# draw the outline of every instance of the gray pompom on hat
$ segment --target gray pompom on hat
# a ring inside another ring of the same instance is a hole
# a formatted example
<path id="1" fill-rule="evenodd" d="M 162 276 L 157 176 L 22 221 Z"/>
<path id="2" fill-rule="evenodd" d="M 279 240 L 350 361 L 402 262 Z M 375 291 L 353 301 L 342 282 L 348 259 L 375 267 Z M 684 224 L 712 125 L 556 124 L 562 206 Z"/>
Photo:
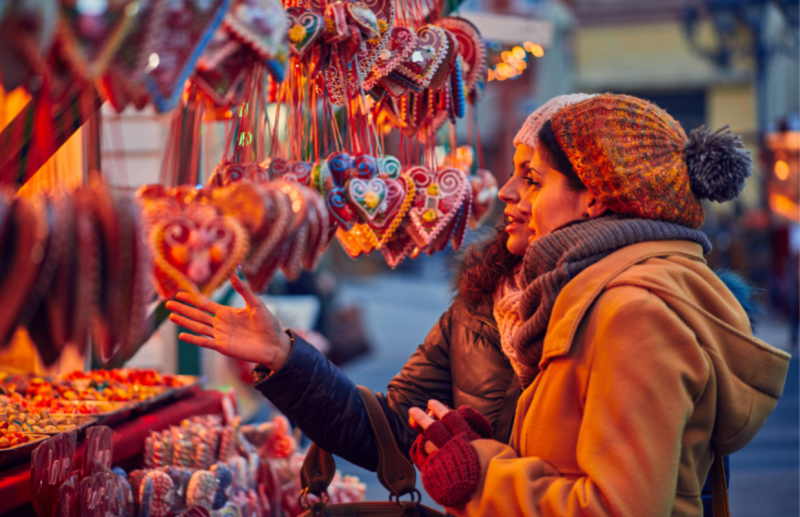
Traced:
<path id="1" fill-rule="evenodd" d="M 684 147 L 684 156 L 690 180 L 691 189 L 698 198 L 721 202 L 729 201 L 738 197 L 744 188 L 746 179 L 751 176 L 752 160 L 750 152 L 746 150 L 740 137 L 732 133 L 727 125 L 714 132 L 703 126 L 692 131 Z"/>

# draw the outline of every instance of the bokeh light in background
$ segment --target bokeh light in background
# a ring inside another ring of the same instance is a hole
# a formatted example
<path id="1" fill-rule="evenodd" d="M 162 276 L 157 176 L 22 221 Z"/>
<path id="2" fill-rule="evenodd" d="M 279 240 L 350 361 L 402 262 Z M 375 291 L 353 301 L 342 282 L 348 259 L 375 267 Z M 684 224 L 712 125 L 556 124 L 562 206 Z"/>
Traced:
<path id="1" fill-rule="evenodd" d="M 521 46 L 517 45 L 507 49 L 496 43 L 488 45 L 489 52 L 488 61 L 488 72 L 487 77 L 488 81 L 503 81 L 520 77 L 524 70 L 528 69 L 528 55 L 530 54 L 535 58 L 539 58 L 543 57 L 545 52 L 543 46 L 527 41 Z"/>

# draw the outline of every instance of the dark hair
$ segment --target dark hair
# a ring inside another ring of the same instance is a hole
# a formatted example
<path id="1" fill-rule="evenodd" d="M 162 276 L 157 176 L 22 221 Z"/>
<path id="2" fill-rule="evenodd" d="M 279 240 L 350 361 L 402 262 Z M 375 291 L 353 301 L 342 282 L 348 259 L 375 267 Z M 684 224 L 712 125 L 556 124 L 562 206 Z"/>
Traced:
<path id="1" fill-rule="evenodd" d="M 496 227 L 494 235 L 490 239 L 473 245 L 465 252 L 462 272 L 457 284 L 459 294 L 468 305 L 475 306 L 491 299 L 501 282 L 513 275 L 518 264 L 522 261 L 523 257 L 512 253 L 507 249 L 508 234 L 505 230 L 505 226 L 501 224 Z"/>
<path id="2" fill-rule="evenodd" d="M 564 150 L 558 142 L 550 120 L 547 120 L 538 133 L 538 141 L 541 145 L 540 149 L 540 153 L 552 168 L 556 170 L 566 177 L 568 187 L 574 191 L 581 191 L 587 188 L 580 179 Z"/>

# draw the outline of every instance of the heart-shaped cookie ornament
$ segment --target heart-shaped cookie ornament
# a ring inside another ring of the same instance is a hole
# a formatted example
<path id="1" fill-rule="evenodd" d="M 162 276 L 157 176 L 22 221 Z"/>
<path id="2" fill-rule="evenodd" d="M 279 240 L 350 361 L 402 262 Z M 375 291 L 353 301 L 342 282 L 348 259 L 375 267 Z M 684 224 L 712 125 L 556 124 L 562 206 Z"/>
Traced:
<path id="1" fill-rule="evenodd" d="M 409 212 L 410 223 L 406 229 L 419 248 L 426 248 L 439 234 L 459 211 L 463 202 L 467 187 L 467 179 L 462 171 L 452 168 L 442 169 L 434 173 L 422 165 L 410 169 L 407 173 L 414 183 L 415 187 L 415 197 Z"/>
<path id="2" fill-rule="evenodd" d="M 378 165 L 378 172 L 385 175 L 391 179 L 397 179 L 400 177 L 402 170 L 401 162 L 396 157 L 389 155 L 385 155 L 377 159 Z"/>
<path id="3" fill-rule="evenodd" d="M 349 231 L 353 226 L 357 220 L 357 214 L 355 210 L 348 201 L 346 196 L 345 189 L 341 187 L 333 187 L 326 193 L 325 200 L 326 206 L 333 219 L 343 231 Z"/>
<path id="4" fill-rule="evenodd" d="M 348 181 L 346 192 L 348 199 L 355 208 L 363 221 L 368 223 L 374 220 L 381 207 L 387 195 L 387 186 L 383 179 L 378 178 L 374 178 L 370 180 L 364 180 L 357 178 L 353 178 Z"/>
<path id="5" fill-rule="evenodd" d="M 414 197 L 415 189 L 413 181 L 405 175 L 401 175 L 397 180 L 389 178 L 384 179 L 387 185 L 387 196 L 379 212 L 369 225 L 378 240 L 378 246 L 380 250 L 394 235 L 407 215 Z"/>
<path id="6" fill-rule="evenodd" d="M 364 4 L 359 2 L 347 2 L 345 6 L 348 17 L 352 22 L 354 22 L 363 35 L 364 39 L 368 41 L 377 37 L 381 34 L 381 31 L 377 15 Z"/>
<path id="7" fill-rule="evenodd" d="M 486 75 L 486 63 L 487 55 L 486 48 L 480 33 L 474 25 L 466 19 L 455 17 L 444 17 L 437 21 L 437 25 L 451 32 L 455 37 L 458 43 L 458 52 L 463 60 L 462 73 L 464 79 L 466 95 L 474 101 L 474 95 L 480 83 Z"/>
<path id="8" fill-rule="evenodd" d="M 221 23 L 231 0 L 204 0 L 193 1 L 166 2 L 168 6 L 165 15 L 165 25 L 154 50 L 148 58 L 146 82 L 157 110 L 161 112 L 169 111 L 176 105 L 182 94 L 185 81 L 194 70 L 198 59 L 206 43 Z"/>
<path id="9" fill-rule="evenodd" d="M 303 58 L 312 45 L 322 36 L 324 28 L 324 21 L 322 16 L 312 11 L 298 7 L 290 7 L 286 12 L 288 19 L 288 30 L 287 39 L 290 50 L 296 56 Z"/>
<path id="10" fill-rule="evenodd" d="M 348 153 L 332 153 L 327 159 L 328 170 L 333 180 L 334 185 L 338 187 L 344 187 L 347 181 L 352 174 L 353 159 Z"/>
<path id="11" fill-rule="evenodd" d="M 393 269 L 399 265 L 415 248 L 415 242 L 407 232 L 403 231 L 397 231 L 388 241 L 384 243 L 380 250 L 388 265 Z"/>
<path id="12" fill-rule="evenodd" d="M 230 275 L 246 256 L 249 248 L 248 238 L 244 229 L 233 217 L 219 216 L 198 223 L 185 215 L 181 215 L 161 222 L 151 233 L 150 242 L 155 264 L 155 283 L 160 295 L 168 299 L 173 297 L 180 290 L 209 295 L 226 281 Z"/>
<path id="13" fill-rule="evenodd" d="M 397 73 L 421 89 L 427 88 L 442 63 L 448 55 L 449 45 L 448 37 L 445 31 L 439 27 L 431 25 L 425 25 L 416 30 L 417 38 L 414 49 L 406 60 L 399 64 L 396 69 Z"/>
<path id="14" fill-rule="evenodd" d="M 498 185 L 496 179 L 490 171 L 483 169 L 478 169 L 475 175 L 470 177 L 470 181 L 472 189 L 472 211 L 470 219 L 470 228 L 475 229 L 481 225 L 490 212 L 497 198 L 498 190 Z"/>
<path id="15" fill-rule="evenodd" d="M 402 62 L 407 60 L 415 48 L 416 41 L 417 37 L 413 30 L 406 27 L 397 26 L 392 28 L 388 41 L 383 50 L 379 53 L 373 66 L 364 82 L 364 90 L 369 91 L 384 77 L 390 73 Z"/>
<path id="16" fill-rule="evenodd" d="M 278 0 L 237 0 L 225 16 L 224 24 L 226 28 L 251 49 L 263 60 L 268 61 L 276 58 L 280 52 L 282 44 L 287 32 L 288 23 L 287 15 Z"/>

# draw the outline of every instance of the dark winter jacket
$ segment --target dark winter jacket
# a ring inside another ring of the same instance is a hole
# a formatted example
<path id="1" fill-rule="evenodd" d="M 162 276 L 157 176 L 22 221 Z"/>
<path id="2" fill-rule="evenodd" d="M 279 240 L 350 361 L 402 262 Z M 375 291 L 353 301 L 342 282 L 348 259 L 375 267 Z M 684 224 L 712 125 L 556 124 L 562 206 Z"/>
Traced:
<path id="1" fill-rule="evenodd" d="M 508 441 L 520 388 L 519 382 L 508 360 L 501 350 L 500 339 L 492 314 L 491 302 L 476 308 L 470 308 L 457 296 L 452 306 L 446 311 L 399 373 L 389 384 L 387 394 L 378 396 L 402 451 L 408 451 L 417 434 L 408 427 L 408 410 L 412 407 L 426 407 L 428 400 L 434 398 L 452 407 L 470 405 L 490 419 L 498 440 Z M 367 415 L 355 386 L 342 372 L 315 349 L 299 337 L 295 337 L 293 350 L 286 365 L 272 375 L 262 366 L 254 370 L 255 386 L 265 396 L 312 440 L 324 449 L 340 456 L 355 464 L 374 471 L 377 466 L 377 451 Z"/>
<path id="2" fill-rule="evenodd" d="M 408 410 L 412 407 L 426 407 L 428 399 L 434 398 L 452 407 L 468 404 L 485 415 L 492 424 L 496 439 L 508 443 L 517 401 L 521 392 L 519 380 L 501 349 L 500 338 L 492 313 L 491 300 L 478 307 L 468 307 L 457 295 L 454 303 L 442 316 L 400 372 L 389 384 L 387 394 L 378 396 L 401 450 L 407 453 L 417 434 L 408 427 Z M 376 471 L 378 453 L 366 411 L 353 382 L 313 347 L 297 335 L 289 361 L 277 372 L 271 375 L 269 369 L 259 366 L 254 370 L 255 387 L 311 439 L 324 449 L 372 471 Z M 742 304 L 754 324 L 758 309 L 753 301 L 753 289 L 735 274 L 727 271 L 717 271 L 718 275 Z M 706 515 L 710 515 L 710 482 L 703 487 L 703 501 L 706 506 Z M 726 456 L 725 463 L 727 475 L 728 463 Z"/>

